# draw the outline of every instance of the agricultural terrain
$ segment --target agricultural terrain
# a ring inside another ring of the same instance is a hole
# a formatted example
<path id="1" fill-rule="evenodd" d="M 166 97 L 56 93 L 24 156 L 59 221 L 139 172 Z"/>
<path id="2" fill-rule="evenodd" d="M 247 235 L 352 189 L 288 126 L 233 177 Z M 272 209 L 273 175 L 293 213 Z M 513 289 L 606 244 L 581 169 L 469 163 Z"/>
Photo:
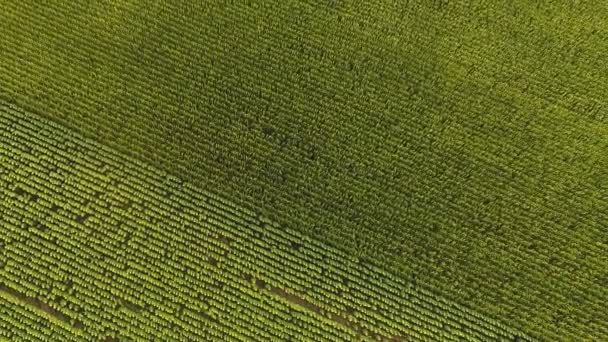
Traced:
<path id="1" fill-rule="evenodd" d="M 524 335 L 396 278 L 392 275 L 292 230 L 282 230 L 274 223 L 219 197 L 135 160 L 115 153 L 94 142 L 85 140 L 54 124 L 5 105 L 0 105 L 0 157 L 5 168 L 0 177 L 3 263 L 1 273 L 2 322 L 0 336 L 62 341 L 113 338 L 124 340 L 193 340 L 214 337 L 224 341 L 253 340 L 299 340 L 303 337 L 321 341 L 370 340 L 393 341 L 421 340 L 442 337 L 446 340 L 525 339 Z"/>
<path id="2" fill-rule="evenodd" d="M 475 340 L 608 341 L 608 67 L 608 9 L 602 1 L 571 2 L 485 1 L 478 2 L 377 0 L 367 1 L 243 0 L 221 1 L 16 1 L 0 0 L 1 217 L 1 335 L 9 340 L 28 339 L 189 340 L 422 340 L 466 339 Z"/>

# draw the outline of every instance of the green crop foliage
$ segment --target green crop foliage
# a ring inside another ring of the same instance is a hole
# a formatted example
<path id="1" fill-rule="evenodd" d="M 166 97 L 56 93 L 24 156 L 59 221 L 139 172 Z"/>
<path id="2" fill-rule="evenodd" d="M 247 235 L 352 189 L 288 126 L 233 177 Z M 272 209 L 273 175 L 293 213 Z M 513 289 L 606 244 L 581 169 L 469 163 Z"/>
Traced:
<path id="1" fill-rule="evenodd" d="M 607 279 L 608 176 L 607 55 L 608 8 L 601 1 L 483 1 L 473 4 L 457 1 L 303 1 L 299 0 L 169 1 L 0 1 L 0 99 L 53 121 L 174 177 L 196 189 L 211 189 L 235 207 L 270 219 L 280 230 L 289 228 L 392 275 L 535 338 L 551 340 L 608 340 Z M 49 178 L 52 195 L 69 185 L 77 195 L 65 194 L 75 215 L 56 218 L 64 223 L 92 218 L 82 207 L 97 200 L 97 179 L 87 186 Z M 37 211 L 10 220 L 16 228 L 42 220 Z M 161 224 L 148 221 L 154 210 L 132 214 L 136 226 Z M 120 193 L 113 195 L 128 203 L 142 202 L 138 195 Z M 96 224 L 115 224 L 121 216 L 94 218 Z M 78 153 L 78 144 L 67 146 L 65 153 Z M 226 224 L 219 218 L 209 218 L 208 225 Z M 15 161 L 3 159 L 2 167 Z"/>
<path id="2" fill-rule="evenodd" d="M 159 170 L 9 105 L 1 104 L 0 109 L 0 129 L 11 132 L 0 137 L 0 154 L 7 171 L 0 176 L 4 264 L 0 272 L 2 308 L 5 312 L 3 337 L 51 340 L 150 340 L 160 338 L 167 340 L 304 340 L 305 336 L 318 341 L 371 340 L 404 340 L 417 336 L 457 341 L 460 335 L 468 339 L 531 340 L 526 334 L 502 326 L 497 320 L 476 317 L 475 313 L 424 289 L 413 287 L 394 275 L 352 259 L 320 240 L 308 238 L 292 229 L 282 229 L 270 220 L 238 207 L 221 196 L 193 186 Z"/>

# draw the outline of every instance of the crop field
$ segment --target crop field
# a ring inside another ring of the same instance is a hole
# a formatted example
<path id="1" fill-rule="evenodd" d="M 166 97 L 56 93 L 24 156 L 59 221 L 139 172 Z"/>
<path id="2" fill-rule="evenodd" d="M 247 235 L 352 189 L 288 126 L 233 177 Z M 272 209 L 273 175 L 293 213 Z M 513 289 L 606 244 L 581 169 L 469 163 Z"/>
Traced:
<path id="1" fill-rule="evenodd" d="M 88 1 L 0 1 L 0 337 L 9 340 L 259 340 L 264 341 L 335 340 L 608 341 L 608 56 L 608 7 L 601 1 L 572 2 L 486 1 L 481 2 L 376 0 Z"/>
<path id="2" fill-rule="evenodd" d="M 285 340 L 306 336 L 312 339 L 337 341 L 361 339 L 391 341 L 443 337 L 447 340 L 524 339 L 524 335 L 404 282 L 381 270 L 361 263 L 330 247 L 292 231 L 281 230 L 271 222 L 218 197 L 130 158 L 118 155 L 91 141 L 86 141 L 51 123 L 5 105 L 0 105 L 0 158 L 7 167 L 0 177 L 1 191 L 3 266 L 0 274 L 4 329 L 0 335 L 9 338 L 28 336 L 45 340 L 97 340 L 105 338 L 136 339 L 191 340 L 212 336 L 225 340 Z M 40 329 L 27 328 L 33 324 Z"/>

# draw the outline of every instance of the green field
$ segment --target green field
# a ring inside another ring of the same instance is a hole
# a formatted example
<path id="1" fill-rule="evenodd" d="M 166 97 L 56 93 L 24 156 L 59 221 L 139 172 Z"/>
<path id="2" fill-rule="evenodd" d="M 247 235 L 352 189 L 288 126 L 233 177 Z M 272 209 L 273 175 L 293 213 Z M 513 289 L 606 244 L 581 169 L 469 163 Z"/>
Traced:
<path id="1" fill-rule="evenodd" d="M 183 205 L 204 212 L 204 200 L 188 197 L 180 202 L 178 193 L 209 191 L 231 205 L 219 210 L 249 222 L 241 234 L 243 248 L 260 240 L 253 232 L 309 241 L 320 247 L 309 253 L 296 253 L 295 262 L 327 253 L 339 259 L 342 272 L 368 268 L 395 281 L 393 290 L 384 290 L 374 275 L 356 279 L 378 291 L 392 291 L 398 308 L 381 317 L 364 303 L 357 306 L 351 327 L 316 313 L 317 307 L 341 317 L 350 297 L 328 297 L 321 287 L 302 309 L 273 295 L 271 289 L 308 284 L 313 272 L 287 267 L 304 280 L 264 278 L 269 294 L 250 282 L 233 279 L 255 301 L 303 315 L 303 325 L 291 320 L 283 330 L 299 341 L 298 331 L 315 331 L 315 324 L 335 326 L 334 338 L 342 341 L 362 337 L 388 339 L 408 333 L 407 291 L 459 308 L 456 313 L 431 308 L 431 321 L 441 314 L 449 323 L 459 317 L 484 317 L 485 329 L 479 323 L 453 328 L 480 340 L 494 340 L 485 331 L 511 338 L 557 341 L 608 341 L 608 105 L 608 7 L 600 1 L 573 2 L 484 1 L 475 5 L 443 1 L 276 1 L 0 1 L 0 95 L 5 120 L 19 120 L 26 112 L 33 122 L 52 122 L 83 138 L 61 140 L 62 149 L 40 150 L 51 160 L 78 153 L 82 141 L 92 141 L 140 166 L 116 178 L 147 184 L 136 193 L 156 194 L 147 210 L 174 227 L 171 234 L 157 239 L 175 241 L 171 248 L 188 248 L 176 210 Z M 23 164 L 43 175 L 43 159 L 26 160 L 27 152 L 7 143 L 35 135 L 35 129 L 20 135 L 3 126 L 2 192 L 2 233 L 10 239 L 14 227 L 31 228 L 39 203 L 24 202 L 14 188 L 20 174 L 10 167 Z M 104 181 L 79 170 L 46 193 L 45 201 L 71 201 L 69 220 L 98 217 L 86 206 L 124 200 L 122 193 L 104 198 Z M 29 297 L 8 278 L 8 267 L 25 272 L 28 259 L 9 259 L 9 248 L 3 246 L 3 311 L 22 316 Z M 122 328 L 127 339 L 144 334 L 126 326 L 128 312 L 98 314 L 112 332 Z M 62 221 L 53 221 L 58 235 L 77 241 L 83 232 L 93 232 L 113 210 L 65 235 Z M 159 319 L 158 331 L 147 333 L 170 339 L 171 326 L 193 329 L 186 319 L 173 322 L 152 314 L 145 319 Z M 105 333 L 88 314 L 75 312 L 81 319 L 83 339 Z M 147 226 L 145 216 L 128 228 L 121 226 L 108 239 L 115 242 Z M 56 280 L 47 273 L 28 291 L 52 291 Z M 61 329 L 32 311 L 16 321 L 31 319 L 47 329 Z M 64 196 L 64 187 L 80 187 L 80 180 L 92 188 L 71 199 Z M 422 324 L 432 340 L 456 335 Z M 171 286 L 186 293 L 198 287 L 185 278 Z M 122 248 L 129 255 L 146 260 L 145 247 Z M 261 261 L 248 267 L 275 270 L 276 277 L 288 276 Z M 101 287 L 92 293 L 102 297 L 90 307 L 98 310 L 105 290 Z M 234 333 L 247 330 L 234 315 Z M 31 260 L 44 260 L 45 249 L 31 256 Z M 153 298 L 153 292 L 143 291 L 135 299 Z M 242 317 L 260 313 L 243 306 Z M 261 216 L 277 224 L 264 226 Z M 320 259 L 309 267 L 322 267 Z M 164 185 L 171 193 L 158 192 Z"/>
<path id="2" fill-rule="evenodd" d="M 443 337 L 447 340 L 527 339 L 524 335 L 422 289 L 415 288 L 392 275 L 292 230 L 282 230 L 273 222 L 151 167 L 72 134 L 58 126 L 8 106 L 0 105 L 0 127 L 5 134 L 0 138 L 0 157 L 6 167 L 0 178 L 4 263 L 0 274 L 4 328 L 0 335 L 9 338 L 29 336 L 27 324 L 42 324 L 46 329 L 34 330 L 46 337 L 40 340 L 100 340 L 113 336 L 122 340 L 193 340 L 214 337 L 223 340 L 300 340 L 303 335 L 315 340 L 361 340 L 402 341 Z M 10 325 L 23 327 L 15 332 Z"/>

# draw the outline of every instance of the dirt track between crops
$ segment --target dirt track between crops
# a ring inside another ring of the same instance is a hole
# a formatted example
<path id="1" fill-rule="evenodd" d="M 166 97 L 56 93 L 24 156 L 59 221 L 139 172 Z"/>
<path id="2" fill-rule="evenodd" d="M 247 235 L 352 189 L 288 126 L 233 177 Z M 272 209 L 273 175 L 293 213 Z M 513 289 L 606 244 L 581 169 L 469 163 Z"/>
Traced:
<path id="1" fill-rule="evenodd" d="M 83 326 L 81 322 L 75 320 L 73 324 L 69 316 L 53 308 L 46 303 L 41 301 L 36 298 L 30 297 L 15 290 L 5 285 L 0 283 L 0 291 L 8 294 L 16 298 L 25 304 L 29 306 L 34 307 L 45 312 L 49 314 L 57 319 L 72 325 L 75 329 L 82 329 Z"/>
<path id="2" fill-rule="evenodd" d="M 268 291 L 273 294 L 281 297 L 296 305 L 316 313 L 316 314 L 323 315 L 333 321 L 343 326 L 355 331 L 362 336 L 367 331 L 368 336 L 374 339 L 379 339 L 386 342 L 394 342 L 405 341 L 404 337 L 396 336 L 388 337 L 379 335 L 366 330 L 366 329 L 354 322 L 348 320 L 344 317 L 351 315 L 354 311 L 350 312 L 343 312 L 342 315 L 336 315 L 332 314 L 331 316 L 324 315 L 324 310 L 319 306 L 306 300 L 303 298 L 292 293 L 290 293 L 279 287 L 269 285 L 262 280 L 256 278 L 255 283 L 258 288 L 259 289 Z M 251 275 L 245 278 L 251 279 Z"/>

